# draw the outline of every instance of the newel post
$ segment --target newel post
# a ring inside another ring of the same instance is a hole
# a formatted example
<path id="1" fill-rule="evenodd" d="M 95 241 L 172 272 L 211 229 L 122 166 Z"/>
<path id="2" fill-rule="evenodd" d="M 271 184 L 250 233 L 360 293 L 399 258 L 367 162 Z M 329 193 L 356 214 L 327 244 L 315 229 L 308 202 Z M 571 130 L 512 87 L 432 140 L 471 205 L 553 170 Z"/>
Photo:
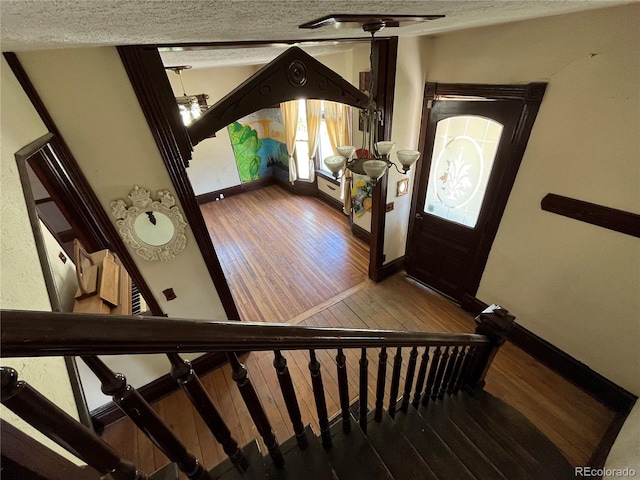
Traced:
<path id="1" fill-rule="evenodd" d="M 465 389 L 471 393 L 473 393 L 483 389 L 485 384 L 485 378 L 495 356 L 500 348 L 506 341 L 508 331 L 513 327 L 515 316 L 512 315 L 505 309 L 495 304 L 488 307 L 475 318 L 476 325 L 475 334 L 484 335 L 490 340 L 487 346 L 479 348 L 471 365 L 470 364 Z"/>

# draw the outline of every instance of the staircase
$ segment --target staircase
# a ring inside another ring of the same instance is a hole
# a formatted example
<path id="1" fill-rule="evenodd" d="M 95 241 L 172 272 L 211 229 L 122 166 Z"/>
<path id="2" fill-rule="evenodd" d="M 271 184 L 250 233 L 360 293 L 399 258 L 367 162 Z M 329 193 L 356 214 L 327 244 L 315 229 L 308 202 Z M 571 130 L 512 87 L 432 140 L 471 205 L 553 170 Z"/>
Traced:
<path id="1" fill-rule="evenodd" d="M 317 480 L 341 479 L 358 480 L 423 480 L 448 479 L 452 480 L 495 479 L 521 480 L 536 479 L 558 480 L 574 478 L 573 470 L 557 448 L 517 411 L 488 393 L 482 392 L 473 396 L 460 392 L 417 406 L 409 405 L 406 411 L 398 411 L 393 418 L 385 411 L 378 422 L 373 411 L 367 414 L 366 435 L 360 426 L 351 427 L 349 433 L 345 433 L 345 421 L 340 419 L 330 427 L 332 447 L 324 449 L 319 439 L 307 425 L 305 432 L 309 441 L 306 449 L 301 449 L 293 436 L 281 445 L 285 463 L 284 469 L 277 469 L 269 458 L 261 455 L 257 440 L 250 443 L 242 448 L 250 462 L 248 470 L 241 474 L 228 459 L 210 471 L 215 480 L 262 479 L 290 480 L 294 479 Z M 161 480 L 177 479 L 174 471 Z M 353 420 L 360 416 L 355 408 Z"/>
<path id="2" fill-rule="evenodd" d="M 572 469 L 557 448 L 516 410 L 483 390 L 485 375 L 515 318 L 505 310 L 493 305 L 476 318 L 476 334 L 452 334 L 328 328 L 242 323 L 210 323 L 154 318 L 144 319 L 153 335 L 140 342 L 133 337 L 140 321 L 130 317 L 83 315 L 9 311 L 2 311 L 2 356 L 79 355 L 101 381 L 102 388 L 172 462 L 149 476 L 139 471 L 85 426 L 69 417 L 27 384 L 19 381 L 17 371 L 2 367 L 2 404 L 93 467 L 101 475 L 109 474 L 114 480 L 192 480 L 273 479 L 424 480 L 437 479 L 574 479 Z M 165 353 L 172 364 L 171 374 L 184 390 L 229 458 L 208 472 L 122 375 L 112 372 L 96 354 Z M 255 440 L 240 448 L 189 363 L 176 352 L 217 351 L 226 352 L 238 388 L 263 441 Z M 233 351 L 273 350 L 274 368 L 295 435 L 279 444 L 246 370 Z M 304 425 L 284 351 L 305 349 L 309 351 L 309 371 L 317 413 L 319 433 Z M 327 411 L 322 373 L 315 349 L 334 349 L 341 411 L 331 420 Z M 358 349 L 361 353 L 358 363 L 358 393 L 355 402 L 349 392 L 348 370 L 344 349 Z M 369 350 L 373 348 L 378 352 L 375 398 L 369 403 Z M 387 385 L 387 351 L 393 351 L 391 382 Z M 403 351 L 409 351 L 408 362 L 403 363 Z"/>

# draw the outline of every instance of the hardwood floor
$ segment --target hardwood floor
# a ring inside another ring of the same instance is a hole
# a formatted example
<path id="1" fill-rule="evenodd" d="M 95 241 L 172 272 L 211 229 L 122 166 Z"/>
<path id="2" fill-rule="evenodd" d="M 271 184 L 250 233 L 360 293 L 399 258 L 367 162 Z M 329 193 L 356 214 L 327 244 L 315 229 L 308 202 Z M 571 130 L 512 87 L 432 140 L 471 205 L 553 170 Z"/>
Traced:
<path id="1" fill-rule="evenodd" d="M 248 240 L 247 234 L 234 233 L 235 240 L 223 238 L 222 229 L 211 228 L 225 272 L 229 272 L 227 262 L 245 267 L 229 279 L 235 297 L 246 296 L 238 302 L 243 317 L 261 313 L 259 319 L 270 321 L 274 318 L 304 325 L 454 332 L 472 332 L 475 326 L 472 317 L 440 295 L 406 277 L 403 272 L 377 284 L 354 275 L 349 282 L 327 288 L 322 273 L 299 272 L 290 282 L 303 279 L 305 283 L 298 292 L 308 292 L 314 298 L 292 298 L 285 301 L 267 301 L 261 288 L 276 288 L 268 292 L 282 292 L 271 283 L 285 282 L 275 271 L 268 272 L 266 262 L 288 266 L 281 253 L 275 253 L 275 245 L 289 245 L 288 239 L 310 240 L 312 235 L 302 235 L 308 228 L 296 226 L 296 217 L 278 214 L 270 220 L 262 209 L 266 203 L 276 209 L 282 200 L 282 192 L 268 189 L 260 195 L 249 195 L 247 202 L 263 213 L 253 226 L 241 225 L 248 223 L 240 212 L 233 212 L 233 206 L 244 204 L 244 200 L 231 203 L 232 197 L 205 210 L 217 212 L 222 221 L 251 233 L 251 239 L 260 245 L 245 244 L 234 246 L 236 240 Z M 511 404 L 527 417 L 559 447 L 572 465 L 585 465 L 615 414 L 588 395 L 508 342 L 498 354 L 488 375 L 486 390 Z M 153 407 L 208 469 L 223 460 L 225 455 L 182 392 L 178 391 L 155 403 Z M 259 436 L 232 380 L 229 367 L 225 366 L 202 377 L 202 381 L 237 441 L 243 444 Z M 249 353 L 243 358 L 278 439 L 283 441 L 293 434 L 272 363 L 274 354 L 268 352 Z M 135 428 L 129 419 L 123 419 L 106 429 L 104 436 L 121 454 L 148 473 L 167 463 L 167 459 Z M 303 351 L 285 352 L 300 405 L 303 421 L 318 429 L 308 367 L 308 353 Z M 327 406 L 330 416 L 339 412 L 335 352 L 318 351 L 325 387 Z M 320 213 L 324 206 L 313 199 L 294 198 L 299 222 L 310 227 L 309 217 L 322 218 L 323 227 L 329 224 Z M 350 398 L 356 399 L 359 351 L 347 351 Z M 373 408 L 378 351 L 369 349 L 369 407 Z M 339 235 L 351 237 L 348 229 L 339 234 L 332 227 L 327 234 L 335 244 L 350 244 L 351 238 L 337 239 Z M 312 248 L 297 244 L 293 251 L 299 256 Z M 405 350 L 402 374 L 403 379 L 409 354 Z M 259 230 L 257 224 L 266 225 L 271 221 L 277 225 Z M 228 252 L 221 253 L 222 244 Z"/>
<path id="2" fill-rule="evenodd" d="M 367 278 L 369 255 L 368 245 L 351 234 L 348 220 L 343 214 L 312 197 L 293 196 L 277 185 L 201 205 L 201 210 L 220 261 L 242 319 L 248 321 L 284 322 L 354 286 Z"/>

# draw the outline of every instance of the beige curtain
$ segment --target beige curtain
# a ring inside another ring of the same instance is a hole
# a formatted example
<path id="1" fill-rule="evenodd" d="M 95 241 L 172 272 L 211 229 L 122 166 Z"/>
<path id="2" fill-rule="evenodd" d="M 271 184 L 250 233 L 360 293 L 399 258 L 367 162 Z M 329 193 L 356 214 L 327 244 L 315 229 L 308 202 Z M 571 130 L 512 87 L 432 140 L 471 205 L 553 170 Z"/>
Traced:
<path id="1" fill-rule="evenodd" d="M 281 108 L 285 133 L 287 152 L 289 156 L 289 181 L 293 184 L 297 179 L 297 170 L 294 156 L 298 119 L 298 101 L 296 100 L 281 103 Z"/>
<path id="2" fill-rule="evenodd" d="M 309 182 L 314 182 L 316 165 L 315 167 L 314 157 L 317 151 L 320 138 L 320 131 L 322 107 L 322 100 L 307 100 L 306 104 L 307 124 L 308 141 L 309 149 Z"/>
<path id="3" fill-rule="evenodd" d="M 340 103 L 325 101 L 324 106 L 325 121 L 329 139 L 334 154 L 338 154 L 337 147 L 343 145 L 351 145 L 351 130 L 349 110 L 349 106 Z"/>
<path id="4" fill-rule="evenodd" d="M 334 154 L 337 154 L 337 147 L 343 145 L 350 145 L 352 141 L 351 138 L 351 127 L 349 106 L 338 103 L 324 101 L 325 121 L 329 138 Z M 341 197 L 344 203 L 343 212 L 349 216 L 351 209 L 351 183 L 352 175 L 350 170 L 346 169 L 341 182 Z"/>

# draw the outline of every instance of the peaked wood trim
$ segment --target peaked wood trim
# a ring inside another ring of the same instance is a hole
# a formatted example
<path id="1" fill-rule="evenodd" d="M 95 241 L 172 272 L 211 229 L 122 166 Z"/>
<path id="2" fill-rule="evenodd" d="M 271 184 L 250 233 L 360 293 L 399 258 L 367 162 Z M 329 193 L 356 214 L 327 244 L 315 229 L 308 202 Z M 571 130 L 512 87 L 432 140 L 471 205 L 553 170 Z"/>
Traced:
<path id="1" fill-rule="evenodd" d="M 361 108 L 366 106 L 367 99 L 366 95 L 335 72 L 299 48 L 294 46 L 285 51 L 257 72 L 210 108 L 188 127 L 188 133 L 194 145 L 205 139 L 235 121 L 255 111 L 298 98 L 313 98 L 333 101 Z"/>
<path id="2" fill-rule="evenodd" d="M 191 149 L 184 125 L 175 125 L 175 115 L 179 115 L 175 102 L 175 98 L 167 77 L 158 51 L 155 46 L 121 46 L 118 50 L 124 66 L 158 147 L 179 200 L 197 243 L 227 316 L 229 320 L 240 320 L 239 314 L 210 237 L 189 179 L 186 172 Z"/>

